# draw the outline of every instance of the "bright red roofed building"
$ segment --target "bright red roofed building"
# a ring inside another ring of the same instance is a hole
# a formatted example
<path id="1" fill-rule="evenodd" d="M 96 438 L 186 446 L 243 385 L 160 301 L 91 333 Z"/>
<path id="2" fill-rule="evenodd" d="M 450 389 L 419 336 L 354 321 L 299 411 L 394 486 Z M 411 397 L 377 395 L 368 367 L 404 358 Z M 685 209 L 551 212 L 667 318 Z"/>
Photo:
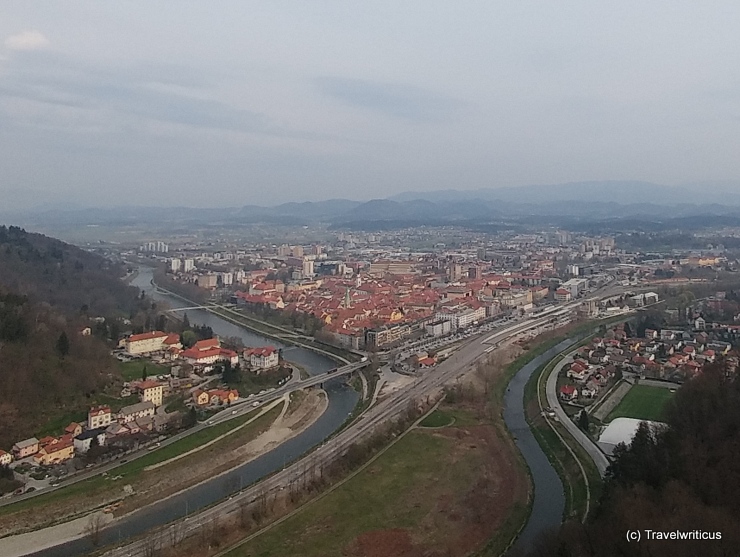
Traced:
<path id="1" fill-rule="evenodd" d="M 571 385 L 565 385 L 560 388 L 560 399 L 571 401 L 577 398 L 578 395 L 578 391 L 576 387 Z"/>

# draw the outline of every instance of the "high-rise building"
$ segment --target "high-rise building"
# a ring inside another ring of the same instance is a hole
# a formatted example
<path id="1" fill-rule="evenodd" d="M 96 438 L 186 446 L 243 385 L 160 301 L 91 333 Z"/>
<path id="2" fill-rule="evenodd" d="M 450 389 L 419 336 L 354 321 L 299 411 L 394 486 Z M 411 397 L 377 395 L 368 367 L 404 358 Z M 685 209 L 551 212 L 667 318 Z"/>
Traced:
<path id="1" fill-rule="evenodd" d="M 458 263 L 452 262 L 448 265 L 447 274 L 448 278 L 451 282 L 455 282 L 459 280 L 462 276 L 462 266 Z"/>
<path id="2" fill-rule="evenodd" d="M 179 271 L 181 267 L 181 260 L 176 258 L 174 258 L 170 260 L 170 268 L 173 273 L 175 273 Z"/>
<path id="3" fill-rule="evenodd" d="M 306 259 L 302 264 L 302 273 L 304 277 L 314 277 L 314 261 Z"/>
<path id="4" fill-rule="evenodd" d="M 285 257 L 291 255 L 291 249 L 289 245 L 288 244 L 284 244 L 280 246 L 279 246 L 277 251 L 277 255 L 281 257 Z"/>
<path id="5" fill-rule="evenodd" d="M 291 255 L 294 257 L 303 257 L 304 253 L 303 246 L 298 245 L 296 246 L 292 246 L 291 251 Z"/>
<path id="6" fill-rule="evenodd" d="M 476 266 L 471 266 L 468 270 L 468 277 L 473 280 L 478 280 L 480 279 L 482 275 L 480 267 Z"/>
<path id="7" fill-rule="evenodd" d="M 192 259 L 185 259 L 183 263 L 183 270 L 186 274 L 187 273 L 195 269 L 194 260 Z"/>

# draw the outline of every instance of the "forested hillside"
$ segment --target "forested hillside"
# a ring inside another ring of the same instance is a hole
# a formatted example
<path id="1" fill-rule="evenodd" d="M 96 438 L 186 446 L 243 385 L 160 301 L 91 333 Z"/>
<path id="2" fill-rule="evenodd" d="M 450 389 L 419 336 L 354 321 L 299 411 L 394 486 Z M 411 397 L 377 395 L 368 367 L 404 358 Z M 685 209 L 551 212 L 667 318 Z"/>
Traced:
<path id="1" fill-rule="evenodd" d="M 119 278 L 122 270 L 100 257 L 59 241 L 36 234 L 29 234 L 20 229 L 0 227 L 0 448 L 8 451 L 14 442 L 37 433 L 65 426 L 65 421 L 81 414 L 94 402 L 113 402 L 121 381 L 117 363 L 110 355 L 111 344 L 121 329 L 120 317 L 140 317 L 147 301 L 137 300 L 137 290 L 126 286 Z M 93 334 L 86 336 L 80 332 L 89 326 Z"/>
<path id="2" fill-rule="evenodd" d="M 533 555 L 545 557 L 606 557 L 632 555 L 639 557 L 678 557 L 700 555 L 704 557 L 737 555 L 740 544 L 740 384 L 735 371 L 724 362 L 705 366 L 703 374 L 684 385 L 675 396 L 667 422 L 670 427 L 661 431 L 654 431 L 642 424 L 629 448 L 615 451 L 616 461 L 610 469 L 604 495 L 588 524 L 566 524 L 556 538 L 545 540 Z M 669 541 L 647 540 L 646 529 L 668 532 L 695 532 L 720 533 L 722 539 Z M 627 530 L 641 531 L 641 542 L 627 541 Z"/>
<path id="3" fill-rule="evenodd" d="M 67 314 L 80 312 L 100 316 L 121 312 L 127 314 L 134 310 L 136 302 L 136 289 L 125 285 L 120 279 L 124 273 L 121 267 L 99 256 L 55 239 L 38 234 L 28 233 L 19 228 L 0 226 L 0 285 L 5 286 L 8 291 L 29 297 L 33 302 L 45 302 Z"/>

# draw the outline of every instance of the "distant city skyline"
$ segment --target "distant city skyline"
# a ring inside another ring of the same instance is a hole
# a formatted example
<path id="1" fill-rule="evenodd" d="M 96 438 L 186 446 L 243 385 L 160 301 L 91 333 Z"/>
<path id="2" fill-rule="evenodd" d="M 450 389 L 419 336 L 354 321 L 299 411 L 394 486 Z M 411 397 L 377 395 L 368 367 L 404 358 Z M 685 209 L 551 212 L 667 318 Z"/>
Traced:
<path id="1" fill-rule="evenodd" d="M 218 9 L 194 2 L 37 4 L 17 3 L 4 7 L 0 25 L 0 191 L 6 211 L 36 207 L 276 205 L 288 201 L 385 198 L 404 191 L 461 190 L 600 180 L 641 180 L 674 186 L 711 181 L 712 187 L 740 194 L 740 104 L 740 41 L 737 37 L 740 7 L 736 2 L 628 2 L 599 6 L 585 0 L 568 0 L 554 4 L 470 2 L 461 5 L 439 2 L 349 4 L 337 2 L 223 2 Z"/>

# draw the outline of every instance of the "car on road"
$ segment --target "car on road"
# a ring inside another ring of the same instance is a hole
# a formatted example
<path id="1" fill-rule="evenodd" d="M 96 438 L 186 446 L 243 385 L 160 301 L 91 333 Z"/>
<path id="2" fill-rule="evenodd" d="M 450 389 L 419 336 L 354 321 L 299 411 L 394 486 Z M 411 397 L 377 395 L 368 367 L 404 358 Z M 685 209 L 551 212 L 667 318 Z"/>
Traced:
<path id="1" fill-rule="evenodd" d="M 258 400 L 258 401 L 253 402 L 252 405 L 254 407 L 256 407 L 260 405 L 261 403 L 262 402 Z"/>

